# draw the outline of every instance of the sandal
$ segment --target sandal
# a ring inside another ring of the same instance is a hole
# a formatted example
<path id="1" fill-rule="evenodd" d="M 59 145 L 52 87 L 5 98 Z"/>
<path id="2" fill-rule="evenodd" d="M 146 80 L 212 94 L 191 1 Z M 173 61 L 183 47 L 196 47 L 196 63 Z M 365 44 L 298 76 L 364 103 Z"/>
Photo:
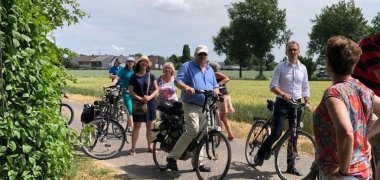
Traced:
<path id="1" fill-rule="evenodd" d="M 234 137 L 233 136 L 229 136 L 228 139 L 229 141 L 233 141 Z"/>
<path id="2" fill-rule="evenodd" d="M 136 151 L 134 149 L 130 149 L 128 152 L 128 154 L 133 156 L 136 155 Z"/>

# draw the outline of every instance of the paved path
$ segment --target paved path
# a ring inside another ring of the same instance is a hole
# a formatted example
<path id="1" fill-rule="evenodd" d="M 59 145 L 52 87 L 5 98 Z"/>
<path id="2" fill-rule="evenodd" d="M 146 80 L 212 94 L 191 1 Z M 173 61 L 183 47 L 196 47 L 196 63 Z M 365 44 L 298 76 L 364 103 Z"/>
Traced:
<path id="1" fill-rule="evenodd" d="M 188 180 L 193 179 L 197 179 L 196 173 L 192 169 L 190 161 L 178 161 L 179 173 L 172 173 L 170 170 L 162 172 L 157 169 L 153 162 L 152 153 L 146 152 L 147 146 L 145 134 L 146 130 L 145 126 L 142 126 L 136 149 L 137 154 L 133 156 L 127 154 L 127 150 L 131 149 L 131 144 L 126 144 L 120 153 L 114 158 L 101 161 L 112 165 L 113 166 L 126 172 L 128 178 L 133 179 L 184 179 Z M 273 156 L 265 162 L 263 166 L 258 168 L 252 168 L 247 165 L 244 154 L 245 139 L 236 139 L 231 142 L 232 156 L 231 166 L 225 179 L 279 179 L 275 171 L 274 164 L 274 160 Z M 79 132 L 82 126 L 80 120 L 80 114 L 82 111 L 83 105 L 72 101 L 65 101 L 72 106 L 75 112 L 74 122 L 70 126 Z M 131 141 L 131 137 L 129 135 L 127 140 Z"/>

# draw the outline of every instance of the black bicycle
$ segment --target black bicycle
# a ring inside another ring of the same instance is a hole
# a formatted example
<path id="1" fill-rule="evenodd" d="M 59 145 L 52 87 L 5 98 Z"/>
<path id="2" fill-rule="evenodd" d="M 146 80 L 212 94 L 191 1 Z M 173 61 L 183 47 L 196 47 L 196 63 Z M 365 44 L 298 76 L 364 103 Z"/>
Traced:
<path id="1" fill-rule="evenodd" d="M 287 119 L 293 120 L 293 127 L 289 128 L 272 147 L 271 151 L 266 154 L 265 159 L 268 160 L 273 154 L 275 157 L 275 166 L 276 172 L 281 179 L 308 179 L 312 171 L 311 168 L 314 162 L 316 150 L 315 147 L 315 142 L 313 138 L 309 133 L 302 131 L 303 116 L 298 124 L 297 122 L 297 115 L 299 110 L 304 111 L 305 107 L 305 103 L 299 103 L 296 101 L 290 101 L 295 112 L 291 115 L 287 116 Z M 245 153 L 246 160 L 251 167 L 255 167 L 254 158 L 265 139 L 271 134 L 272 116 L 273 116 L 274 104 L 273 100 L 267 100 L 267 107 L 271 113 L 269 118 L 254 117 L 252 127 L 246 140 Z M 304 174 L 301 176 L 296 176 L 286 172 L 288 163 L 288 161 L 295 163 L 294 167 L 301 171 Z M 292 153 L 294 157 L 289 157 Z"/>
<path id="2" fill-rule="evenodd" d="M 74 118 L 74 112 L 71 106 L 67 104 L 62 102 L 62 100 L 60 100 L 60 107 L 59 111 L 61 116 L 63 116 L 67 125 L 70 125 L 72 122 Z M 64 98 L 67 98 L 68 100 L 68 96 L 65 94 L 63 94 Z"/>
<path id="3" fill-rule="evenodd" d="M 220 133 L 220 127 L 210 124 L 216 120 L 211 110 L 217 107 L 218 98 L 213 96 L 213 91 L 203 91 L 197 90 L 196 93 L 201 93 L 205 95 L 205 101 L 203 105 L 203 111 L 205 119 L 200 126 L 200 130 L 198 135 L 190 144 L 184 153 L 178 160 L 186 160 L 192 157 L 194 158 L 193 166 L 199 179 L 223 179 L 227 174 L 231 161 L 231 150 L 229 142 L 224 134 Z M 184 121 L 182 107 L 182 103 L 166 101 L 164 102 L 159 102 L 158 108 L 161 112 L 161 120 L 156 122 L 154 125 L 153 134 L 153 159 L 156 166 L 159 170 L 164 171 L 168 169 L 166 159 L 184 130 Z M 199 167 L 201 163 L 211 168 L 211 172 L 201 172 Z M 195 153 L 191 153 L 194 151 L 195 149 Z"/>
<path id="4" fill-rule="evenodd" d="M 105 88 L 104 87 L 105 95 L 102 100 L 95 101 L 93 106 L 89 105 L 90 113 L 92 117 L 86 122 L 84 122 L 84 126 L 81 133 L 82 150 L 83 150 L 85 154 L 96 159 L 107 159 L 112 157 L 116 155 L 122 149 L 124 145 L 127 141 L 126 134 L 124 129 L 117 119 L 117 115 L 118 111 L 116 107 L 119 95 L 119 92 L 112 86 Z"/>

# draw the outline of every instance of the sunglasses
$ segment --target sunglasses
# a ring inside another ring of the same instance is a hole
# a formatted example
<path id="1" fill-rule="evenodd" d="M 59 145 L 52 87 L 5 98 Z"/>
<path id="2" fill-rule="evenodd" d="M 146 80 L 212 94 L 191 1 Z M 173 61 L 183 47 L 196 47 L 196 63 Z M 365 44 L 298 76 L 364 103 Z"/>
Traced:
<path id="1" fill-rule="evenodd" d="M 196 55 L 200 56 L 207 56 L 209 54 L 205 53 L 200 53 Z"/>

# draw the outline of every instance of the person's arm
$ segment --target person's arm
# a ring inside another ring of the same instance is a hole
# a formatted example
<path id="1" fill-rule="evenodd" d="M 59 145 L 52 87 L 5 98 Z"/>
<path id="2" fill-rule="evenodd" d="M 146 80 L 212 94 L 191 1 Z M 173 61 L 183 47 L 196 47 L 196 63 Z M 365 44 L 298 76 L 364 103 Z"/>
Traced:
<path id="1" fill-rule="evenodd" d="M 380 133 L 380 120 L 375 120 L 377 121 L 374 121 L 371 125 L 368 130 L 367 137 L 369 139 L 375 135 L 379 133 Z M 373 104 L 374 108 L 373 112 L 379 117 L 380 113 L 380 97 L 379 97 L 375 95 L 374 98 Z"/>
<path id="2" fill-rule="evenodd" d="M 116 78 L 117 76 L 118 75 L 113 75 L 113 73 L 109 73 L 109 78 L 112 79 Z"/>
<path id="3" fill-rule="evenodd" d="M 218 83 L 221 84 L 227 84 L 230 80 L 230 78 L 222 73 L 220 72 L 215 72 L 216 79 L 223 79 Z"/>
<path id="4" fill-rule="evenodd" d="M 115 86 L 117 83 L 119 79 L 119 77 L 117 76 L 113 79 L 112 84 L 112 86 Z"/>
<path id="5" fill-rule="evenodd" d="M 180 68 L 175 79 L 175 83 L 176 87 L 180 89 L 185 91 L 190 94 L 194 94 L 195 92 L 194 88 L 191 87 L 187 85 L 183 82 L 187 76 L 185 72 L 187 72 L 187 68 L 184 63 Z"/>
<path id="6" fill-rule="evenodd" d="M 328 113 L 334 125 L 336 133 L 337 151 L 339 159 L 339 168 L 329 173 L 337 173 L 339 171 L 346 174 L 350 171 L 349 170 L 350 162 L 352 158 L 354 141 L 353 130 L 348 111 L 346 105 L 340 100 L 334 97 L 330 97 L 326 99 L 326 106 L 328 110 Z"/>
<path id="7" fill-rule="evenodd" d="M 128 88 L 130 94 L 133 99 L 140 101 L 144 101 L 144 99 L 136 94 L 134 91 L 134 86 L 133 85 L 129 85 Z"/>

